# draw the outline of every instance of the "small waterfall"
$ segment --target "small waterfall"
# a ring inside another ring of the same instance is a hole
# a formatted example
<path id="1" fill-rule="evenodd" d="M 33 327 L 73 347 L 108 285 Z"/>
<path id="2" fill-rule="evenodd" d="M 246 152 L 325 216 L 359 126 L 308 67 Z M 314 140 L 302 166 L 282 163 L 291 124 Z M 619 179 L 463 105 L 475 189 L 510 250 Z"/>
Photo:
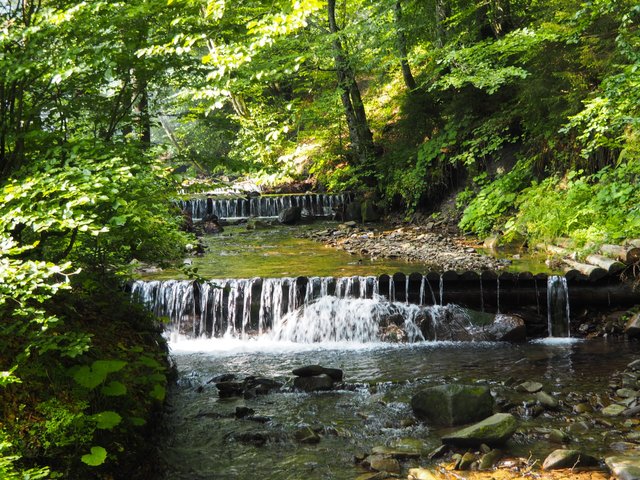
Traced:
<path id="1" fill-rule="evenodd" d="M 481 312 L 485 313 L 484 312 L 484 297 L 483 290 L 482 275 L 479 275 L 479 282 L 480 298 Z"/>
<path id="2" fill-rule="evenodd" d="M 548 335 L 551 337 L 570 337 L 570 310 L 567 281 L 564 276 L 549 276 L 547 280 L 547 297 Z"/>
<path id="3" fill-rule="evenodd" d="M 439 299 L 440 297 L 439 305 L 443 305 L 444 282 L 444 278 L 443 274 L 440 274 L 439 287 Z"/>
<path id="4" fill-rule="evenodd" d="M 346 193 L 340 194 L 315 194 L 253 197 L 247 198 L 196 198 L 185 200 L 180 200 L 178 203 L 181 209 L 186 212 L 195 220 L 203 219 L 208 214 L 227 219 L 232 218 L 236 219 L 254 217 L 276 217 L 284 209 L 296 206 L 300 207 L 304 216 L 329 217 L 333 215 L 338 205 L 343 205 L 351 201 L 351 195 Z"/>
<path id="5" fill-rule="evenodd" d="M 499 315 L 500 311 L 500 279 L 498 276 L 496 279 L 496 306 L 497 312 Z"/>

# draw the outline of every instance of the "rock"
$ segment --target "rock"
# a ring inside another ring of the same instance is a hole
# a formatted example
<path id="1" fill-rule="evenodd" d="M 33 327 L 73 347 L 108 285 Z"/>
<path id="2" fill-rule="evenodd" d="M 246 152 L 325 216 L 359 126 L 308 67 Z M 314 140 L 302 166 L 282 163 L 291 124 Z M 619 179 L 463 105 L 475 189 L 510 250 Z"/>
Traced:
<path id="1" fill-rule="evenodd" d="M 344 221 L 347 222 L 351 221 L 360 222 L 362 219 L 362 204 L 358 201 L 354 201 L 349 203 L 345 206 L 344 215 Z"/>
<path id="2" fill-rule="evenodd" d="M 268 432 L 260 431 L 255 431 L 253 432 L 245 432 L 234 434 L 233 437 L 237 442 L 258 446 L 262 446 L 270 440 L 270 436 Z"/>
<path id="3" fill-rule="evenodd" d="M 299 429 L 294 432 L 294 437 L 299 443 L 310 444 L 316 444 L 320 442 L 321 438 L 315 431 L 308 426 L 306 426 Z"/>
<path id="4" fill-rule="evenodd" d="M 460 446 L 478 446 L 484 443 L 491 446 L 504 444 L 515 432 L 518 426 L 516 419 L 513 415 L 506 413 L 498 413 L 480 422 L 447 435 L 442 438 L 443 443 Z"/>
<path id="5" fill-rule="evenodd" d="M 503 454 L 502 450 L 494 449 L 489 452 L 483 455 L 479 463 L 478 470 L 489 470 L 493 469 L 494 465 L 499 461 Z"/>
<path id="6" fill-rule="evenodd" d="M 630 337 L 636 337 L 640 336 L 640 313 L 637 313 L 628 321 L 625 327 L 624 332 Z"/>
<path id="7" fill-rule="evenodd" d="M 561 449 L 557 449 L 547 456 L 543 463 L 543 470 L 550 470 L 568 468 L 579 467 L 598 466 L 598 460 L 590 455 L 587 455 L 577 450 Z"/>
<path id="8" fill-rule="evenodd" d="M 638 391 L 627 388 L 622 388 L 617 390 L 616 391 L 616 395 L 622 398 L 634 398 L 639 396 L 639 392 Z"/>
<path id="9" fill-rule="evenodd" d="M 295 206 L 293 207 L 285 208 L 279 212 L 278 217 L 278 221 L 282 224 L 288 225 L 292 225 L 296 223 L 301 220 L 302 215 L 302 211 L 301 207 Z"/>
<path id="10" fill-rule="evenodd" d="M 564 444 L 569 443 L 571 440 L 568 434 L 558 429 L 552 429 L 549 433 L 547 437 L 550 443 L 557 443 Z"/>
<path id="11" fill-rule="evenodd" d="M 553 409 L 557 408 L 559 404 L 558 400 L 549 394 L 543 391 L 540 391 L 536 393 L 535 397 L 538 402 L 546 408 Z"/>
<path id="12" fill-rule="evenodd" d="M 627 367 L 628 368 L 632 370 L 640 370 L 640 359 L 637 359 L 628 364 Z"/>
<path id="13" fill-rule="evenodd" d="M 417 449 L 408 449 L 396 448 L 384 446 L 377 446 L 372 449 L 372 453 L 398 459 L 415 458 L 419 458 L 421 455 L 421 451 Z"/>
<path id="14" fill-rule="evenodd" d="M 469 470 L 471 469 L 471 465 L 477 460 L 475 455 L 474 454 L 470 452 L 466 452 L 457 464 L 456 467 L 457 470 Z"/>
<path id="15" fill-rule="evenodd" d="M 219 392 L 219 396 L 222 398 L 226 398 L 236 396 L 242 396 L 244 391 L 244 383 L 235 381 L 216 382 L 215 384 Z"/>
<path id="16" fill-rule="evenodd" d="M 417 418 L 428 421 L 436 425 L 452 426 L 470 423 L 486 417 L 493 412 L 494 401 L 488 387 L 479 385 L 448 384 L 424 389 L 413 396 L 411 400 L 412 409 Z"/>
<path id="17" fill-rule="evenodd" d="M 247 231 L 248 230 L 258 230 L 267 229 L 271 227 L 270 223 L 264 220 L 259 219 L 255 217 L 253 217 L 248 219 L 246 226 Z"/>
<path id="18" fill-rule="evenodd" d="M 616 404 L 612 404 L 600 410 L 602 414 L 608 416 L 618 416 L 622 414 L 626 409 L 626 407 L 622 405 Z"/>
<path id="19" fill-rule="evenodd" d="M 517 386 L 516 386 L 515 390 L 519 392 L 531 393 L 535 393 L 540 391 L 543 387 L 543 385 L 538 382 L 528 381 L 522 383 Z"/>
<path id="20" fill-rule="evenodd" d="M 611 471 L 618 480 L 636 480 L 640 479 L 640 457 L 636 455 L 632 457 L 618 456 L 613 456 L 605 458 L 605 462 Z"/>
<path id="21" fill-rule="evenodd" d="M 423 468 L 410 468 L 408 474 L 408 480 L 437 480 L 437 478 L 430 470 Z"/>
<path id="22" fill-rule="evenodd" d="M 585 403 L 578 403 L 573 407 L 573 411 L 578 414 L 589 413 L 593 412 L 593 408 L 589 404 Z"/>
<path id="23" fill-rule="evenodd" d="M 329 376 L 335 381 L 342 381 L 343 377 L 343 370 L 334 368 L 329 368 L 318 365 L 308 365 L 293 370 L 292 374 L 298 377 L 307 377 L 316 376 L 324 374 Z"/>
<path id="24" fill-rule="evenodd" d="M 396 459 L 377 454 L 374 454 L 367 457 L 363 463 L 368 466 L 372 469 L 378 471 L 382 471 L 390 473 L 400 473 L 400 464 Z"/>
<path id="25" fill-rule="evenodd" d="M 526 342 L 526 328 L 524 320 L 520 316 L 514 315 L 497 314 L 495 317 L 494 322 L 485 329 L 485 334 L 489 336 L 487 340 L 492 341 Z"/>
<path id="26" fill-rule="evenodd" d="M 296 377 L 294 380 L 294 387 L 301 390 L 309 392 L 325 390 L 329 390 L 332 389 L 334 381 L 330 376 L 325 374 L 321 374 L 321 375 L 305 377 Z"/>
<path id="27" fill-rule="evenodd" d="M 254 414 L 255 412 L 254 410 L 248 407 L 244 406 L 237 406 L 235 412 L 235 418 L 240 419 Z"/>
<path id="28" fill-rule="evenodd" d="M 365 200 L 361 205 L 361 218 L 363 223 L 368 222 L 375 222 L 379 220 L 380 216 L 374 203 L 370 200 Z"/>

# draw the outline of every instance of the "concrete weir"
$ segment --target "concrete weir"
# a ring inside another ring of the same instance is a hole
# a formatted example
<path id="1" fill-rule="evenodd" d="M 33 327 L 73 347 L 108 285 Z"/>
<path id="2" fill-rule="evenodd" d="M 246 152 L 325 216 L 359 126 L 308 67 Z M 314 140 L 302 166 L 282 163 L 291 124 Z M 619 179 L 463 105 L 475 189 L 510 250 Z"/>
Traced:
<path id="1" fill-rule="evenodd" d="M 640 303 L 640 292 L 615 276 L 591 280 L 585 276 L 550 277 L 542 275 L 484 272 L 469 272 L 459 273 L 451 271 L 442 273 L 410 274 L 397 273 L 393 275 L 341 277 L 304 277 L 229 279 L 214 279 L 201 283 L 187 280 L 135 281 L 132 287 L 132 295 L 159 316 L 168 317 L 173 331 L 192 336 L 211 336 L 259 334 L 276 328 L 281 319 L 288 314 L 316 303 L 322 298 L 330 296 L 340 299 L 376 300 L 379 304 L 400 306 L 442 306 L 454 304 L 463 308 L 492 314 L 529 311 L 527 329 L 540 334 L 547 331 L 547 318 L 550 324 L 558 309 L 569 321 L 569 311 L 575 311 L 580 307 L 604 309 L 614 306 L 622 308 Z"/>

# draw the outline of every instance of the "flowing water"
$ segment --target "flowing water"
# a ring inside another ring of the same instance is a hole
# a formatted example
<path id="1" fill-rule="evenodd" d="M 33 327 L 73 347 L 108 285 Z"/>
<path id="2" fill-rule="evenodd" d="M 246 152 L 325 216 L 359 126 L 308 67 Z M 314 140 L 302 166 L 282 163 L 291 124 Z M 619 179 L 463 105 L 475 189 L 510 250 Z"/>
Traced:
<path id="1" fill-rule="evenodd" d="M 576 442 L 589 453 L 602 456 L 611 443 L 623 439 L 598 412 L 582 418 L 571 414 L 571 404 L 561 405 L 562 412 L 534 417 L 532 395 L 517 394 L 512 386 L 524 380 L 539 381 L 550 394 L 564 402 L 599 401 L 599 392 L 607 392 L 612 375 L 638 356 L 639 344 L 613 339 L 584 341 L 568 338 L 555 326 L 556 320 L 567 328 L 568 315 L 566 281 L 550 276 L 546 290 L 534 280 L 535 304 L 538 314 L 546 296 L 550 336 L 557 337 L 522 344 L 436 341 L 447 321 L 466 322 L 468 311 L 446 303 L 450 287 L 444 275 L 374 276 L 383 273 L 428 271 L 428 266 L 383 260 L 378 263 L 319 246 L 312 241 L 292 238 L 290 229 L 281 228 L 248 234 L 237 228 L 208 239 L 209 255 L 193 261 L 202 276 L 211 280 L 203 282 L 187 281 L 171 270 L 133 284 L 133 294 L 158 315 L 169 318 L 170 346 L 180 379 L 169 395 L 165 434 L 159 445 L 167 479 L 353 479 L 364 471 L 352 460 L 378 446 L 418 448 L 424 455 L 420 459 L 403 462 L 404 477 L 408 467 L 429 464 L 426 454 L 438 446 L 444 431 L 415 420 L 408 402 L 420 388 L 450 382 L 488 384 L 502 409 L 517 412 L 521 427 L 505 448 L 512 454 L 541 459 L 554 448 L 543 436 L 552 428 L 570 429 Z M 292 389 L 292 370 L 309 363 L 343 369 L 346 381 L 335 391 L 302 394 Z M 252 376 L 279 380 L 285 387 L 266 395 L 220 398 L 215 379 L 230 373 L 240 380 Z M 478 310 L 500 310 L 512 305 L 508 294 L 500 295 L 499 279 L 480 279 L 471 297 L 477 297 Z M 382 343 L 383 325 L 401 325 L 406 343 Z M 307 425 L 320 434 L 321 441 L 311 445 L 295 441 L 296 432 Z M 249 407 L 254 415 L 236 420 L 236 407 Z M 431 326 L 427 342 L 419 325 L 426 318 Z"/>
<path id="2" fill-rule="evenodd" d="M 500 396 L 508 381 L 536 380 L 544 384 L 546 390 L 558 397 L 574 392 L 579 396 L 606 390 L 611 374 L 637 356 L 637 345 L 614 341 L 569 342 L 514 344 L 426 342 L 409 345 L 349 342 L 314 344 L 300 344 L 263 338 L 259 340 L 212 339 L 173 342 L 173 355 L 180 373 L 180 381 L 170 396 L 171 413 L 168 417 L 168 436 L 160 451 L 167 464 L 167 479 L 353 479 L 362 471 L 353 463 L 353 457 L 380 445 L 419 444 L 425 453 L 438 447 L 441 431 L 420 423 L 411 424 L 410 397 L 420 388 L 454 381 L 487 384 Z M 290 385 L 291 370 L 306 364 L 320 364 L 344 369 L 347 386 L 342 390 L 319 393 L 296 393 L 286 388 L 281 392 L 250 398 L 219 399 L 216 387 L 209 381 L 222 374 L 233 373 L 241 377 L 252 375 L 278 379 Z M 554 427 L 567 427 L 572 420 L 549 417 L 527 418 L 525 412 L 520 432 L 508 443 L 507 450 L 516 455 L 542 457 L 555 448 L 535 433 Z M 616 435 L 604 435 L 609 428 L 595 422 L 589 430 L 578 435 L 581 447 L 594 454 L 604 453 Z M 317 445 L 300 444 L 294 440 L 295 430 L 307 425 L 318 430 L 323 438 Z M 251 407 L 261 422 L 233 418 L 237 406 Z M 522 396 L 514 401 L 525 402 L 528 397 Z M 253 445 L 255 437 L 265 444 Z"/>

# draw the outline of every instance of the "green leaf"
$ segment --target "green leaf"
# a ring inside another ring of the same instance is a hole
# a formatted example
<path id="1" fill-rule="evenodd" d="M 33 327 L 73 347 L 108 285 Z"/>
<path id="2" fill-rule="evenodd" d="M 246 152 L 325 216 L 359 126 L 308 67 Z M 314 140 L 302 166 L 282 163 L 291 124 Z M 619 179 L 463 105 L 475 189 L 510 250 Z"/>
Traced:
<path id="1" fill-rule="evenodd" d="M 106 378 L 106 373 L 98 372 L 94 371 L 88 366 L 82 366 L 77 369 L 73 375 L 74 380 L 79 384 L 84 387 L 90 389 L 94 389 L 103 382 Z"/>
<path id="2" fill-rule="evenodd" d="M 96 372 L 102 372 L 106 375 L 106 374 L 116 372 L 120 370 L 126 366 L 127 362 L 119 360 L 98 360 L 92 363 L 92 369 Z"/>
<path id="3" fill-rule="evenodd" d="M 137 426 L 142 426 L 146 424 L 147 423 L 145 419 L 140 417 L 130 417 L 130 419 L 129 419 L 132 425 Z"/>
<path id="4" fill-rule="evenodd" d="M 104 411 L 97 414 L 91 416 L 90 418 L 96 422 L 96 427 L 100 429 L 111 429 L 117 425 L 121 422 L 122 418 L 118 413 L 111 411 Z"/>
<path id="5" fill-rule="evenodd" d="M 110 383 L 102 387 L 101 393 L 107 396 L 117 396 L 126 395 L 127 389 L 125 385 L 118 381 L 111 381 Z"/>
<path id="6" fill-rule="evenodd" d="M 162 385 L 156 384 L 150 393 L 151 397 L 157 400 L 162 401 L 165 399 L 166 394 L 166 390 Z"/>
<path id="7" fill-rule="evenodd" d="M 90 454 L 86 454 L 81 457 L 81 461 L 86 464 L 90 466 L 98 466 L 104 463 L 106 459 L 107 454 L 106 450 L 102 447 L 98 446 L 92 446 Z"/>

